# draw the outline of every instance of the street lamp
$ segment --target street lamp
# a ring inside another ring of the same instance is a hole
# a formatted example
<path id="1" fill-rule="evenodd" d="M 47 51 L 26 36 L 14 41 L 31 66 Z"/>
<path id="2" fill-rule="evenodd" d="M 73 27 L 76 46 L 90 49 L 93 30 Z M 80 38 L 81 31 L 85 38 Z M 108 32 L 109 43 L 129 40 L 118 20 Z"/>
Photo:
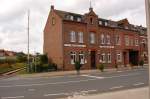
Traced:
<path id="1" fill-rule="evenodd" d="M 149 67 L 149 99 L 150 97 L 150 0 L 145 0 L 146 16 L 147 29 L 148 41 L 148 54 L 149 58 L 148 61 L 149 65 L 148 63 Z"/>

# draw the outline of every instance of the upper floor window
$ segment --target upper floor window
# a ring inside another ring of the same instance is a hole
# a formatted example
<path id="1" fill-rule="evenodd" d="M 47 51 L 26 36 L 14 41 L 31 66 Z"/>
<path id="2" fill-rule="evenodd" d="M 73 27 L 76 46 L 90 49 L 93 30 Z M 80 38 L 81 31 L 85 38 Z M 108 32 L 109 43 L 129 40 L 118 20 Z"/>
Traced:
<path id="1" fill-rule="evenodd" d="M 99 25 L 102 25 L 102 21 L 99 21 Z"/>
<path id="2" fill-rule="evenodd" d="M 135 46 L 138 46 L 139 44 L 137 37 L 135 40 Z"/>
<path id="3" fill-rule="evenodd" d="M 130 39 L 130 46 L 133 46 L 134 44 L 134 40 L 132 39 Z"/>
<path id="4" fill-rule="evenodd" d="M 90 18 L 90 23 L 93 24 L 94 24 L 93 19 L 94 18 Z"/>
<path id="5" fill-rule="evenodd" d="M 52 17 L 52 25 L 55 25 L 55 19 L 56 18 Z"/>
<path id="6" fill-rule="evenodd" d="M 71 31 L 70 34 L 70 42 L 76 42 L 76 33 L 73 31 Z"/>
<path id="7" fill-rule="evenodd" d="M 115 37 L 115 41 L 116 45 L 120 45 L 121 44 L 121 40 L 120 35 L 116 35 Z"/>
<path id="8" fill-rule="evenodd" d="M 105 26 L 108 26 L 108 22 L 105 22 Z"/>
<path id="9" fill-rule="evenodd" d="M 105 44 L 105 39 L 104 34 L 101 34 L 101 44 Z"/>
<path id="10" fill-rule="evenodd" d="M 83 43 L 83 32 L 79 32 L 78 35 L 78 41 L 79 43 Z"/>
<path id="11" fill-rule="evenodd" d="M 111 40 L 110 35 L 108 35 L 106 36 L 107 44 L 110 44 L 110 38 Z"/>
<path id="12" fill-rule="evenodd" d="M 80 52 L 79 55 L 79 60 L 81 64 L 84 64 L 85 62 L 85 56 L 83 52 Z"/>
<path id="13" fill-rule="evenodd" d="M 79 16 L 77 19 L 78 22 L 81 22 L 81 18 Z"/>
<path id="14" fill-rule="evenodd" d="M 128 46 L 129 46 L 130 41 L 129 43 L 129 37 L 127 36 L 125 36 L 125 45 Z"/>
<path id="15" fill-rule="evenodd" d="M 71 52 L 70 55 L 70 60 L 71 64 L 75 64 L 77 58 L 76 57 L 76 52 Z"/>
<path id="16" fill-rule="evenodd" d="M 95 44 L 95 33 L 91 32 L 90 35 L 90 42 L 91 44 Z"/>
<path id="17" fill-rule="evenodd" d="M 74 18 L 71 14 L 70 19 L 71 20 L 72 20 L 73 22 Z"/>

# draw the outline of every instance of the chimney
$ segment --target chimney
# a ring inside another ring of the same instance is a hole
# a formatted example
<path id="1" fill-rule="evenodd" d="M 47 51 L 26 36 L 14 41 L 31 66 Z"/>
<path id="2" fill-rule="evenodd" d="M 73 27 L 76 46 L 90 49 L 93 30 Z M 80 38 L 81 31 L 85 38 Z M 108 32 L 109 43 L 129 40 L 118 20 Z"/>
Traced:
<path id="1" fill-rule="evenodd" d="M 51 5 L 51 10 L 54 10 L 54 5 Z"/>

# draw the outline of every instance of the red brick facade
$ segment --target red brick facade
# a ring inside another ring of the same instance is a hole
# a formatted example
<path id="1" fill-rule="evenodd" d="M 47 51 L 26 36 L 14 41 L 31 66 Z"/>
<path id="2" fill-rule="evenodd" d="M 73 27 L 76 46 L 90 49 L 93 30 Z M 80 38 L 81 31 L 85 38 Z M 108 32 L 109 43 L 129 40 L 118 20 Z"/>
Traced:
<path id="1" fill-rule="evenodd" d="M 96 15 L 92 8 L 89 9 L 89 12 L 83 15 L 67 12 L 54 9 L 54 6 L 52 6 L 51 9 L 44 31 L 44 53 L 47 53 L 49 60 L 51 60 L 59 66 L 59 69 L 66 70 L 73 70 L 74 68 L 74 63 L 75 61 L 79 61 L 83 64 L 82 69 L 94 69 L 100 64 L 106 64 L 106 68 L 111 68 L 115 66 L 116 64 L 119 66 L 138 65 L 139 60 L 144 60 L 146 64 L 147 60 L 147 41 L 146 28 L 145 28 L 141 26 L 135 26 L 129 23 L 127 19 L 122 20 L 118 21 L 113 21 L 100 18 Z"/>

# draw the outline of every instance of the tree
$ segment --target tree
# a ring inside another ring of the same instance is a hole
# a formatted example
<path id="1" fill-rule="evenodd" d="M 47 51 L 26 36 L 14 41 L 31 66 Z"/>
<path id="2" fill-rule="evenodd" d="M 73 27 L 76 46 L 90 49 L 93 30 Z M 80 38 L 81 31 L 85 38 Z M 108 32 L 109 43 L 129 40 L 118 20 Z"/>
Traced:
<path id="1" fill-rule="evenodd" d="M 40 55 L 40 60 L 41 64 L 48 64 L 48 59 L 47 54 L 43 54 L 45 55 Z"/>
<path id="2" fill-rule="evenodd" d="M 82 64 L 78 61 L 76 61 L 75 64 L 75 68 L 77 72 L 78 76 L 80 74 L 80 70 L 82 66 Z"/>

